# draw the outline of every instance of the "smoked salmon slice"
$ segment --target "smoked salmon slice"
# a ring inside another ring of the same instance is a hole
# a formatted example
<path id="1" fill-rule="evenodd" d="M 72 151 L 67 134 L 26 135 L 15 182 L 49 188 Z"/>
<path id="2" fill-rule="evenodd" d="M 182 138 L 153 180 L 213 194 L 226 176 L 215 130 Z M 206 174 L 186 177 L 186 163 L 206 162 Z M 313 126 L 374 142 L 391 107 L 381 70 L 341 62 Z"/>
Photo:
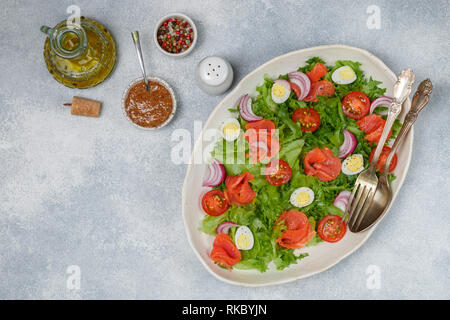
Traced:
<path id="1" fill-rule="evenodd" d="M 329 148 L 325 147 L 323 150 L 316 148 L 307 153 L 304 159 L 304 166 L 306 175 L 315 176 L 322 181 L 330 181 L 336 179 L 340 173 L 341 169 L 341 163 L 339 158 L 333 156 L 332 152 Z"/>
<path id="2" fill-rule="evenodd" d="M 259 130 L 267 130 L 268 132 L 272 131 L 276 129 L 275 123 L 270 120 L 264 119 L 262 120 L 257 121 L 253 122 L 250 122 L 245 125 L 246 130 L 252 129 Z"/>
<path id="3" fill-rule="evenodd" d="M 210 254 L 212 260 L 218 264 L 226 268 L 230 269 L 234 265 L 238 263 L 241 259 L 241 253 L 235 245 L 228 234 L 218 234 L 215 239 L 213 244 L 213 248 Z"/>
<path id="4" fill-rule="evenodd" d="M 250 150 L 249 155 L 254 163 L 275 157 L 279 153 L 280 149 L 280 143 L 275 137 L 276 131 L 275 133 L 276 126 L 272 121 L 264 119 L 259 121 L 247 123 L 245 127 L 247 131 L 246 131 L 244 135 L 245 139 L 249 142 L 249 146 Z"/>
<path id="5" fill-rule="evenodd" d="M 377 143 L 381 137 L 386 121 L 379 115 L 373 114 L 364 117 L 360 120 L 355 123 L 359 126 L 359 129 L 366 133 L 365 139 L 372 143 Z M 387 140 L 391 137 L 392 133 L 392 128 L 389 132 Z"/>
<path id="6" fill-rule="evenodd" d="M 325 76 L 328 71 L 328 70 L 324 64 L 317 62 L 314 67 L 311 71 L 306 73 L 309 78 L 311 82 L 315 82 L 319 80 L 324 76 Z"/>
<path id="7" fill-rule="evenodd" d="M 250 184 L 247 182 L 254 179 L 253 175 L 249 172 L 245 172 L 238 176 L 227 176 L 226 181 L 225 179 L 225 184 L 227 188 L 224 192 L 225 196 L 229 203 L 237 205 L 245 205 L 251 203 L 256 196 L 256 193 L 252 190 Z"/>
<path id="8" fill-rule="evenodd" d="M 276 224 L 279 224 L 284 221 L 284 225 L 286 226 L 286 229 L 277 240 L 277 242 L 280 246 L 293 249 L 297 249 L 302 247 L 308 243 L 312 238 L 316 234 L 309 222 L 308 219 L 304 213 L 296 210 L 291 210 L 289 211 L 285 211 L 277 220 Z"/>

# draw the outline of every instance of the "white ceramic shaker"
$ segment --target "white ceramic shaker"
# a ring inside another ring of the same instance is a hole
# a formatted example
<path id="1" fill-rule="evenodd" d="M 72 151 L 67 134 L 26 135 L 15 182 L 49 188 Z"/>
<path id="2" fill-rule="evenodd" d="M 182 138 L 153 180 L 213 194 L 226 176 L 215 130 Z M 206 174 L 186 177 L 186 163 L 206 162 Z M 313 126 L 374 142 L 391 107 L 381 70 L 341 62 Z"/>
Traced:
<path id="1" fill-rule="evenodd" d="M 233 70 L 231 64 L 227 61 L 221 57 L 217 56 L 209 56 L 200 61 L 197 66 L 196 75 L 196 79 L 199 86 L 203 91 L 209 94 L 214 95 L 219 95 L 223 93 L 228 90 L 232 83 L 233 79 Z"/>

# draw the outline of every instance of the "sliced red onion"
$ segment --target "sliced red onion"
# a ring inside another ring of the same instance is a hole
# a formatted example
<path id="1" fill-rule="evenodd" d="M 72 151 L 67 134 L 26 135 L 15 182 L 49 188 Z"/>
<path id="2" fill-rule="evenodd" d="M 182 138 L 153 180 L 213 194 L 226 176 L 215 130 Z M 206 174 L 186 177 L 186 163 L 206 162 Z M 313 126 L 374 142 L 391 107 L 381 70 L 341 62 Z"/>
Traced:
<path id="1" fill-rule="evenodd" d="M 346 207 L 351 194 L 351 192 L 346 190 L 342 191 L 336 196 L 336 197 L 333 203 L 333 205 L 345 212 L 345 209 Z"/>
<path id="2" fill-rule="evenodd" d="M 231 221 L 226 221 L 222 223 L 216 228 L 216 233 L 219 234 L 221 233 L 228 234 L 230 228 L 234 226 L 239 226 L 239 224 L 237 224 Z"/>
<path id="3" fill-rule="evenodd" d="M 379 106 L 385 106 L 387 107 L 392 103 L 393 99 L 393 98 L 386 96 L 382 96 L 372 101 L 370 108 L 370 114 L 372 114 L 376 107 L 377 108 Z M 386 110 L 378 113 L 381 115 L 384 115 L 388 113 L 388 111 Z"/>
<path id="4" fill-rule="evenodd" d="M 344 137 L 344 141 L 342 145 L 340 146 L 339 151 L 338 157 L 342 159 L 345 158 L 354 151 L 357 145 L 357 140 L 353 133 L 345 129 L 343 131 Z"/>
<path id="5" fill-rule="evenodd" d="M 301 96 L 297 98 L 300 101 L 304 99 L 308 94 L 310 90 L 311 86 L 311 82 L 308 76 L 302 72 L 299 71 L 289 72 L 288 74 L 290 81 L 295 84 L 298 85 L 301 91 Z"/>
<path id="6" fill-rule="evenodd" d="M 216 159 L 212 158 L 210 165 L 208 167 L 206 176 L 204 178 L 203 182 L 203 186 L 208 187 L 213 187 L 217 186 L 222 183 L 226 176 L 225 168 L 222 163 L 221 163 Z"/>
<path id="7" fill-rule="evenodd" d="M 240 99 L 239 102 L 239 111 L 241 116 L 245 121 L 250 122 L 256 121 L 263 120 L 263 117 L 262 117 L 255 115 L 252 109 L 252 100 L 248 94 L 244 94 Z"/>

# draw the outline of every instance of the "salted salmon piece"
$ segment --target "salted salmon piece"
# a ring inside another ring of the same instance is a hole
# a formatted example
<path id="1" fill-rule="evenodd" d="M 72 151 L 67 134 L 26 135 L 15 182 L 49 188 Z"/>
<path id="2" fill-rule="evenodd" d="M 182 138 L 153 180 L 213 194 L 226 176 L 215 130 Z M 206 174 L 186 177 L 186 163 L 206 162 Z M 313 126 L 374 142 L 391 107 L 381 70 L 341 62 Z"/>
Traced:
<path id="1" fill-rule="evenodd" d="M 378 143 L 379 139 L 380 140 L 382 133 L 384 129 L 384 124 L 378 128 L 374 131 L 368 134 L 364 137 L 366 140 L 372 143 Z M 389 140 L 392 134 L 392 130 L 391 128 L 388 134 L 387 140 Z"/>
<path id="2" fill-rule="evenodd" d="M 276 156 L 280 150 L 280 145 L 279 141 L 275 138 L 276 130 L 275 132 L 276 127 L 275 123 L 270 120 L 265 119 L 254 122 L 250 122 L 245 125 L 246 131 L 244 137 L 249 143 L 250 150 L 249 155 L 254 163 L 272 158 Z"/>
<path id="3" fill-rule="evenodd" d="M 251 203 L 256 196 L 256 193 L 252 190 L 250 184 L 247 182 L 254 179 L 254 176 L 250 172 L 245 172 L 238 176 L 227 176 L 226 181 L 225 179 L 225 184 L 227 188 L 224 193 L 229 203 L 237 205 L 245 205 Z"/>
<path id="4" fill-rule="evenodd" d="M 285 224 L 288 230 L 297 230 L 302 228 L 308 223 L 308 219 L 306 215 L 303 213 L 299 211 L 295 210 L 289 210 L 291 211 L 286 211 L 278 218 L 277 223 L 283 221 L 284 221 Z"/>
<path id="5" fill-rule="evenodd" d="M 238 176 L 227 176 L 225 181 L 225 185 L 230 189 L 234 189 L 234 188 L 238 187 L 243 184 L 254 179 L 254 176 L 249 172 L 247 171 Z"/>
<path id="6" fill-rule="evenodd" d="M 361 130 L 367 133 L 371 132 L 375 130 L 379 127 L 383 125 L 384 125 L 385 122 L 380 115 L 375 114 L 371 114 L 364 117 L 356 122 L 360 129 Z"/>
<path id="7" fill-rule="evenodd" d="M 341 164 L 340 160 L 336 157 L 330 156 L 332 157 L 328 157 L 325 161 L 320 163 L 314 164 L 314 169 L 315 167 L 316 171 L 321 171 L 329 175 L 335 177 L 333 176 L 339 175 L 341 168 Z"/>
<path id="8" fill-rule="evenodd" d="M 341 164 L 340 159 L 334 156 L 332 152 L 329 148 L 325 147 L 323 150 L 316 148 L 307 153 L 305 157 L 304 162 L 305 174 L 312 176 L 316 176 L 319 180 L 324 181 L 330 181 L 336 179 L 340 173 L 341 169 Z"/>
<path id="9" fill-rule="evenodd" d="M 316 232 L 314 230 L 311 225 L 309 225 L 307 234 L 302 240 L 295 243 L 293 249 L 296 249 L 304 247 L 307 243 L 311 241 L 311 239 L 315 236 Z"/>
<path id="10" fill-rule="evenodd" d="M 324 64 L 317 62 L 314 67 L 311 71 L 306 73 L 309 78 L 311 82 L 315 82 L 319 80 L 324 76 L 325 76 L 328 71 L 328 70 Z"/>
<path id="11" fill-rule="evenodd" d="M 251 128 L 246 131 L 244 135 L 245 139 L 249 142 L 249 147 L 250 149 L 249 156 L 251 156 L 254 163 L 275 157 L 279 153 L 280 149 L 280 144 L 278 140 L 274 136 L 274 131 L 265 129 L 258 130 Z M 270 120 L 266 120 L 273 124 Z M 264 119 L 260 121 L 265 121 Z"/>
<path id="12" fill-rule="evenodd" d="M 276 127 L 275 123 L 270 120 L 264 119 L 262 120 L 257 121 L 253 122 L 250 122 L 245 125 L 246 130 L 252 129 L 259 130 L 267 130 L 268 132 L 272 131 L 276 129 Z"/>
<path id="13" fill-rule="evenodd" d="M 315 176 L 319 179 L 319 180 L 327 182 L 327 181 L 331 181 L 337 178 L 323 171 L 317 170 L 316 171 L 314 175 Z"/>
<path id="14" fill-rule="evenodd" d="M 285 211 L 278 219 L 276 223 L 277 225 L 283 221 L 287 229 L 282 234 L 277 240 L 277 243 L 281 246 L 288 248 L 295 249 L 301 248 L 310 241 L 315 234 L 315 232 L 309 222 L 305 214 L 299 211 L 295 210 L 291 210 L 289 211 Z"/>
<path id="15" fill-rule="evenodd" d="M 366 133 L 365 139 L 372 143 L 377 143 L 381 137 L 386 121 L 380 116 L 375 114 L 371 114 L 367 116 L 356 122 L 361 130 Z M 392 134 L 392 128 L 388 134 L 388 141 Z"/>
<path id="16" fill-rule="evenodd" d="M 308 175 L 314 175 L 315 171 L 314 167 L 311 165 L 315 163 L 320 163 L 326 161 L 327 158 L 325 154 L 321 149 L 317 148 L 315 148 L 306 154 L 305 159 L 304 157 L 305 173 Z"/>
<path id="17" fill-rule="evenodd" d="M 311 84 L 311 88 L 307 96 L 308 97 L 305 97 L 304 101 L 311 102 L 317 102 L 319 101 L 317 97 L 318 96 L 323 96 L 330 97 L 335 94 L 335 89 L 332 83 L 326 80 L 319 80 L 321 81 L 314 82 Z"/>
<path id="18" fill-rule="evenodd" d="M 243 185 L 240 189 L 236 189 L 232 192 L 228 191 L 230 190 L 225 190 L 225 196 L 227 199 L 231 204 L 240 205 L 246 205 L 252 202 L 255 197 L 256 197 L 256 193 L 252 190 L 250 186 L 247 184 L 248 185 Z"/>
<path id="19" fill-rule="evenodd" d="M 230 269 L 234 265 L 238 263 L 241 259 L 241 253 L 235 245 L 228 234 L 218 234 L 215 239 L 213 244 L 213 248 L 210 254 L 212 260 L 218 264 L 226 268 Z"/>

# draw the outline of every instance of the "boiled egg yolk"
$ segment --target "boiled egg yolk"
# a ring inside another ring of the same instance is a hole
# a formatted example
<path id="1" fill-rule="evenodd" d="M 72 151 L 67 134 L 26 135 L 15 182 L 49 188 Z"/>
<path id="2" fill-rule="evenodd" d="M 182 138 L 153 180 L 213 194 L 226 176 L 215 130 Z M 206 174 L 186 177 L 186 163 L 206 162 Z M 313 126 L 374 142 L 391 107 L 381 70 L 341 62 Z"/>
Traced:
<path id="1" fill-rule="evenodd" d="M 232 122 L 228 123 L 223 126 L 223 134 L 226 136 L 235 136 L 239 129 L 238 125 Z"/>
<path id="2" fill-rule="evenodd" d="M 356 172 L 356 171 L 360 170 L 363 165 L 363 160 L 362 158 L 355 155 L 351 157 L 346 161 L 346 165 L 345 165 L 348 170 L 352 172 Z"/>
<path id="3" fill-rule="evenodd" d="M 355 75 L 354 71 L 349 67 L 344 67 L 339 70 L 339 77 L 343 80 L 351 80 Z"/>
<path id="4" fill-rule="evenodd" d="M 300 206 L 307 206 L 305 205 L 309 204 L 311 198 L 309 194 L 306 192 L 301 192 L 297 195 L 296 200 L 297 204 Z"/>
<path id="5" fill-rule="evenodd" d="M 314 200 L 314 191 L 307 187 L 299 187 L 301 188 L 297 188 L 291 195 L 290 198 L 290 202 L 293 206 L 298 207 L 304 207 L 310 205 Z"/>
<path id="6" fill-rule="evenodd" d="M 280 98 L 284 96 L 286 91 L 286 90 L 284 86 L 280 84 L 275 84 L 272 89 L 272 91 L 273 95 Z"/>
<path id="7" fill-rule="evenodd" d="M 237 240 L 237 244 L 239 248 L 246 249 L 250 247 L 251 240 L 247 234 L 240 234 Z"/>

